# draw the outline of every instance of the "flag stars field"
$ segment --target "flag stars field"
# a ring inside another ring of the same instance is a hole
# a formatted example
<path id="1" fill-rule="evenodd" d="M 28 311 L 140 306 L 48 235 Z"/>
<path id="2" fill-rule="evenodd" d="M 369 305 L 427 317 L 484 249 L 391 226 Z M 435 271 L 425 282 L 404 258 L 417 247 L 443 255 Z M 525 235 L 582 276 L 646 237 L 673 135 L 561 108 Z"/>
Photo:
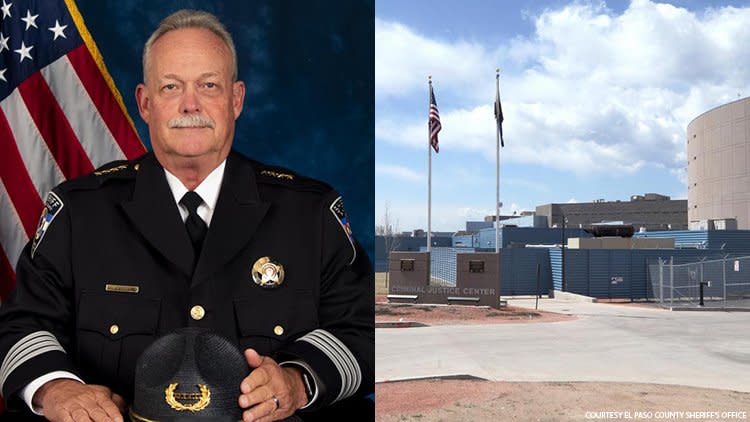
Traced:
<path id="1" fill-rule="evenodd" d="M 54 36 L 53 40 L 57 40 L 58 37 L 67 38 L 64 33 L 63 31 L 67 28 L 67 25 L 60 25 L 58 20 L 55 20 L 55 26 L 53 27 L 48 28 L 48 30 L 53 32 Z"/>
<path id="2" fill-rule="evenodd" d="M 103 64 L 98 64 L 95 58 L 99 53 L 85 26 L 73 0 L 67 0 L 0 0 L 0 103 L 0 226 L 0 307 L 14 285 L 14 267 L 26 243 L 34 236 L 47 193 L 64 180 L 88 173 L 107 162 L 134 158 L 143 154 L 145 149 L 128 117 L 115 87 Z"/>
<path id="3" fill-rule="evenodd" d="M 33 27 L 38 29 L 38 27 L 36 23 L 36 19 L 38 18 L 39 14 L 33 15 L 32 17 L 30 10 L 27 9 L 27 12 L 26 17 L 20 19 L 26 23 L 26 27 L 25 30 L 28 31 L 33 25 Z"/>
<path id="4" fill-rule="evenodd" d="M 29 46 L 26 46 L 24 42 L 22 40 L 20 49 L 14 50 L 14 51 L 20 55 L 20 62 L 23 62 L 25 58 L 28 58 L 29 60 L 33 60 L 31 56 L 30 52 L 34 47 L 33 45 Z"/>
<path id="5" fill-rule="evenodd" d="M 3 0 L 3 5 L 0 9 L 1 11 L 2 9 L 3 17 L 2 16 L 3 21 L 6 17 L 12 17 L 10 11 L 10 9 L 12 5 L 12 3 L 6 3 L 5 0 Z"/>

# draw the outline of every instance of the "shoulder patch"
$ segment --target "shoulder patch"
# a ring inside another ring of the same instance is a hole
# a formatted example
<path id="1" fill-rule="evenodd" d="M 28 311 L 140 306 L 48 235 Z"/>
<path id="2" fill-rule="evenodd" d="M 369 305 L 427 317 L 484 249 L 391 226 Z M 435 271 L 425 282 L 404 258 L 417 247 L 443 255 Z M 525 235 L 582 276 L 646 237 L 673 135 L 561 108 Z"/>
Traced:
<path id="1" fill-rule="evenodd" d="M 42 212 L 34 238 L 31 247 L 31 254 L 32 260 L 36 250 L 40 244 L 47 230 L 50 226 L 52 222 L 65 205 L 60 198 L 54 192 L 50 192 L 47 197 L 44 208 Z"/>
<path id="2" fill-rule="evenodd" d="M 348 216 L 344 208 L 343 200 L 341 196 L 338 196 L 332 203 L 329 208 L 340 225 L 351 245 L 353 250 L 353 255 L 351 260 L 349 263 L 350 265 L 355 261 L 356 257 L 356 248 L 354 244 L 354 240 L 350 226 Z"/>

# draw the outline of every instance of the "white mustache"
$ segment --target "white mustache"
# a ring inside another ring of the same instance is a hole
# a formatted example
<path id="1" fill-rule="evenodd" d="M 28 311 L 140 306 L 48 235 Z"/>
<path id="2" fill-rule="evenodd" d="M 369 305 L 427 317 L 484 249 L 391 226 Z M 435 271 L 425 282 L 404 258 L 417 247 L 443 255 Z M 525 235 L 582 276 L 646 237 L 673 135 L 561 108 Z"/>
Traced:
<path id="1" fill-rule="evenodd" d="M 198 115 L 187 115 L 175 118 L 168 121 L 168 127 L 171 128 L 204 128 L 202 127 L 214 128 L 215 124 L 214 121 L 209 118 Z"/>

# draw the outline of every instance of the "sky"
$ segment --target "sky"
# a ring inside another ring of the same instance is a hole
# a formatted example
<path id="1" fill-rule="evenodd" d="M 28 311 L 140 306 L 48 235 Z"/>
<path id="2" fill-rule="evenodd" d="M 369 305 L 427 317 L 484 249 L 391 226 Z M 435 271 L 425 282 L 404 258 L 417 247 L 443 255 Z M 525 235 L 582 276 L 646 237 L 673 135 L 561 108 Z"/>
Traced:
<path id="1" fill-rule="evenodd" d="M 440 152 L 432 155 L 432 231 L 465 230 L 465 220 L 476 221 L 495 213 L 495 68 L 499 68 L 505 146 L 500 153 L 500 187 L 501 215 L 532 209 L 541 204 L 629 199 L 633 195 L 655 192 L 677 199 L 687 199 L 686 127 L 692 120 L 710 109 L 750 95 L 750 2 L 712 1 L 551 1 L 415 0 L 411 1 L 377 0 L 375 17 L 375 224 L 383 224 L 386 207 L 395 230 L 427 229 L 428 156 L 427 151 L 428 74 L 432 79 L 443 128 L 439 135 Z"/>

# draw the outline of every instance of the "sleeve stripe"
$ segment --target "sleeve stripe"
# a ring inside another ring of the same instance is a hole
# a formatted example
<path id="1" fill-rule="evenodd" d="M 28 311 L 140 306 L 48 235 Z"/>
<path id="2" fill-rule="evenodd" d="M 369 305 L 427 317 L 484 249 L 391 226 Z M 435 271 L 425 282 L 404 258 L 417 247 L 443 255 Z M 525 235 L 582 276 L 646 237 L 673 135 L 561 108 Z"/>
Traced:
<path id="1" fill-rule="evenodd" d="M 321 341 L 315 338 L 308 335 L 301 338 L 296 341 L 304 341 L 312 345 L 323 352 L 332 362 L 338 370 L 341 378 L 341 390 L 335 401 L 339 400 L 341 394 L 347 381 L 347 377 L 345 371 L 342 366 L 339 360 L 337 355 L 326 345 L 321 343 Z"/>
<path id="2" fill-rule="evenodd" d="M 43 331 L 37 331 L 26 336 L 21 339 L 12 346 L 9 350 L 0 368 L 2 368 L 6 366 L 9 360 L 14 354 L 17 350 L 23 347 L 29 342 L 39 337 L 46 336 L 52 336 L 51 332 Z"/>
<path id="3" fill-rule="evenodd" d="M 356 369 L 348 362 L 344 353 L 340 350 L 334 350 L 338 358 L 343 364 L 344 374 L 344 378 L 346 382 L 342 383 L 342 388 L 336 400 L 337 401 L 347 397 L 351 395 L 350 391 L 356 377 Z M 319 332 L 323 330 L 316 330 L 310 333 L 310 336 L 318 340 L 319 342 L 324 343 L 328 346 L 334 349 L 338 349 L 336 344 L 332 342 L 324 335 Z"/>
<path id="4" fill-rule="evenodd" d="M 341 391 L 335 401 L 341 400 L 350 396 L 356 392 L 360 385 L 362 376 L 360 368 L 356 360 L 351 352 L 343 343 L 330 333 L 322 329 L 318 329 L 311 332 L 299 339 L 308 342 L 324 352 L 335 365 L 339 371 L 342 379 Z"/>
<path id="5" fill-rule="evenodd" d="M 7 372 L 10 372 L 12 368 L 16 367 L 18 361 L 23 360 L 26 355 L 41 347 L 49 346 L 58 347 L 59 345 L 56 340 L 46 339 L 48 338 L 42 338 L 28 344 L 26 348 L 23 350 L 23 354 L 19 353 L 15 356 L 11 358 L 5 368 Z"/>
<path id="6" fill-rule="evenodd" d="M 61 349 L 58 345 L 50 344 L 45 344 L 31 351 L 20 361 L 15 365 L 10 367 L 4 375 L 0 379 L 0 389 L 2 388 L 8 376 L 16 369 L 27 361 L 41 354 L 53 351 L 61 351 Z"/>
<path id="7" fill-rule="evenodd" d="M 22 339 L 21 341 L 17 342 L 13 349 L 7 354 L 0 369 L 0 375 L 4 372 L 2 368 L 6 369 L 14 364 L 14 362 L 28 350 L 33 347 L 34 347 L 41 343 L 48 343 L 59 344 L 56 339 L 50 334 L 46 334 L 42 333 L 43 334 L 32 337 L 28 336 L 26 340 Z"/>
<path id="8" fill-rule="evenodd" d="M 334 343 L 339 349 L 348 364 L 353 376 L 349 391 L 345 391 L 342 398 L 348 397 L 354 394 L 359 387 L 361 383 L 362 374 L 358 363 L 349 349 L 337 338 L 329 332 L 321 329 L 313 331 L 317 334 L 328 338 L 330 342 Z"/>
<path id="9" fill-rule="evenodd" d="M 2 391 L 5 382 L 12 372 L 27 361 L 44 353 L 55 351 L 65 352 L 59 342 L 52 333 L 45 331 L 39 331 L 30 334 L 24 337 L 15 344 L 9 351 L 0 367 L 0 391 Z"/>

